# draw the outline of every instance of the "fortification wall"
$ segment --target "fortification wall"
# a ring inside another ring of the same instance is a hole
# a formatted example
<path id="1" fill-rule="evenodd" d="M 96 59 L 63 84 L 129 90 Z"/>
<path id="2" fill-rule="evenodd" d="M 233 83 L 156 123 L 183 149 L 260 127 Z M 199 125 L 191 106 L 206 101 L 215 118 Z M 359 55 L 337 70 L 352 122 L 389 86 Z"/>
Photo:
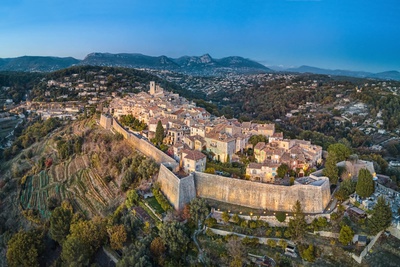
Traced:
<path id="1" fill-rule="evenodd" d="M 163 163 L 164 162 L 176 163 L 176 161 L 150 143 L 145 140 L 139 138 L 132 133 L 129 132 L 120 125 L 114 117 L 113 122 L 113 129 L 118 132 L 122 134 L 135 148 L 145 155 L 152 158 L 159 164 Z"/>
<path id="2" fill-rule="evenodd" d="M 196 197 L 196 192 L 194 178 L 193 174 L 190 174 L 190 175 L 184 178 L 180 179 L 179 202 L 179 208 L 182 208 L 194 198 Z"/>
<path id="3" fill-rule="evenodd" d="M 115 131 L 121 134 L 138 150 L 145 155 L 154 159 L 157 163 L 161 164 L 157 182 L 160 182 L 162 191 L 175 209 L 182 209 L 184 205 L 197 196 L 213 199 L 220 201 L 258 209 L 266 209 L 278 211 L 291 211 L 294 203 L 299 200 L 306 213 L 322 213 L 329 202 L 330 196 L 329 182 L 327 181 L 320 186 L 303 185 L 299 184 L 291 186 L 283 186 L 254 182 L 197 172 L 184 178 L 180 179 L 162 163 L 166 163 L 172 170 L 176 170 L 178 165 L 175 160 L 164 153 L 148 142 L 139 138 L 126 130 L 113 118 L 112 126 Z"/>
<path id="4" fill-rule="evenodd" d="M 181 208 L 179 204 L 181 202 L 179 201 L 180 195 L 180 179 L 172 172 L 165 166 L 161 163 L 158 178 L 158 182 L 160 183 L 161 189 L 163 193 L 175 209 L 179 209 Z"/>
<path id="5" fill-rule="evenodd" d="M 197 172 L 195 174 L 195 184 L 197 196 L 213 199 L 220 201 L 254 208 L 284 211 L 290 211 L 298 199 L 301 203 L 305 213 L 322 213 L 329 202 L 330 195 L 329 188 L 329 182 L 327 181 L 321 186 L 302 185 L 284 186 L 260 183 L 208 174 Z"/>

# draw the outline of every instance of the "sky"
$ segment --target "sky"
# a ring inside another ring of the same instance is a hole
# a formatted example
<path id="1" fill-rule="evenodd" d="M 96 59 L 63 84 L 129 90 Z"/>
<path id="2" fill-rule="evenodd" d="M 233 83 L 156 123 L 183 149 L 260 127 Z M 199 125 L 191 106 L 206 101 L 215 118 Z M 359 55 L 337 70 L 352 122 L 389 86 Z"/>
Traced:
<path id="1" fill-rule="evenodd" d="M 73 57 L 81 59 L 92 52 L 127 53 L 139 53 L 155 56 L 165 55 L 171 57 L 179 57 L 184 55 L 199 56 L 208 53 L 215 58 L 230 56 L 240 56 L 254 60 L 268 66 L 279 65 L 286 67 L 305 65 L 334 69 L 360 70 L 376 72 L 391 70 L 400 70 L 400 0 L 394 0 L 202 0 L 138 0 L 0 0 L 0 58 L 16 57 L 26 55 Z"/>

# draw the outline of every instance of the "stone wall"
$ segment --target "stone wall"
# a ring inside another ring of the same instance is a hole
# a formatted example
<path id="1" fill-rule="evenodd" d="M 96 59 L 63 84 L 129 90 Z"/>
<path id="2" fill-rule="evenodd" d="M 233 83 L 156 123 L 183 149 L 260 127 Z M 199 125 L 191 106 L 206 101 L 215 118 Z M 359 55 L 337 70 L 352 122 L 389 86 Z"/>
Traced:
<path id="1" fill-rule="evenodd" d="M 305 213 L 319 213 L 323 212 L 330 199 L 329 183 L 327 179 L 321 186 L 303 185 L 299 184 L 291 186 L 283 186 L 254 182 L 243 180 L 196 172 L 195 175 L 195 184 L 197 196 L 216 200 L 229 203 L 259 209 L 265 209 L 277 211 L 290 211 L 298 199 L 301 203 Z"/>
<path id="2" fill-rule="evenodd" d="M 194 198 L 196 197 L 196 192 L 194 182 L 194 178 L 193 174 L 183 178 L 178 178 L 172 171 L 168 169 L 168 167 L 161 163 L 158 178 L 158 182 L 160 183 L 162 191 L 173 207 L 177 210 L 181 209 Z"/>
<path id="3" fill-rule="evenodd" d="M 129 132 L 119 124 L 117 120 L 114 117 L 112 126 L 115 131 L 121 133 L 135 148 L 148 157 L 149 157 L 153 158 L 156 162 L 160 164 L 164 162 L 176 163 L 176 161 L 172 158 L 154 146 L 154 145 L 147 141 L 138 137 L 134 134 L 130 132 Z"/>
<path id="4" fill-rule="evenodd" d="M 248 207 L 259 209 L 267 209 L 277 211 L 291 211 L 294 204 L 298 199 L 301 203 L 305 213 L 322 213 L 330 200 L 330 196 L 329 181 L 327 180 L 320 186 L 304 185 L 298 184 L 291 186 L 283 186 L 254 182 L 197 172 L 181 179 L 176 176 L 171 170 L 175 171 L 178 165 L 176 161 L 158 149 L 151 143 L 138 137 L 124 128 L 113 118 L 112 125 L 113 130 L 121 134 L 139 151 L 145 155 L 154 159 L 157 163 L 161 164 L 158 180 L 160 182 L 162 191 L 175 209 L 181 209 L 194 198 L 197 196 Z"/>
<path id="5" fill-rule="evenodd" d="M 173 172 L 168 169 L 165 165 L 161 164 L 158 176 L 158 181 L 160 184 L 162 192 L 171 204 L 177 210 L 181 208 L 179 199 L 180 193 L 180 180 Z"/>

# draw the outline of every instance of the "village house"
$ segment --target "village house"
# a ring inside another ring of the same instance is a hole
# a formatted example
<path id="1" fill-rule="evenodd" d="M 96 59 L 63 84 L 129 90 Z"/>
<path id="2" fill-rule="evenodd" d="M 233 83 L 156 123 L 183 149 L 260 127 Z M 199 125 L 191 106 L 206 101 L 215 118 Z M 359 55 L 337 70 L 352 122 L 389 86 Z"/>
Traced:
<path id="1" fill-rule="evenodd" d="M 206 163 L 206 155 L 205 155 L 199 151 L 195 150 L 183 149 L 181 152 L 181 165 L 186 173 L 195 172 L 193 171 L 203 172 L 205 171 Z"/>

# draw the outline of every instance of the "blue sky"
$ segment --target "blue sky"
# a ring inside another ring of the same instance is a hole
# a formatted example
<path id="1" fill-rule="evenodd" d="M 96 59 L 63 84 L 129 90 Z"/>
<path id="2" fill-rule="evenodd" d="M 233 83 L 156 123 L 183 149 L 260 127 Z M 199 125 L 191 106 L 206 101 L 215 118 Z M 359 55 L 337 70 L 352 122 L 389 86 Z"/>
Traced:
<path id="1" fill-rule="evenodd" d="M 280 65 L 289 66 L 310 65 L 318 67 L 373 71 L 400 70 L 400 2 L 396 0 L 259 0 L 234 1 L 216 0 L 212 1 L 136 0 L 114 0 L 110 1 L 98 0 L 1 0 L 0 5 L 0 58 L 30 55 L 72 56 L 81 59 L 90 52 L 131 53 L 140 53 L 157 56 L 162 55 L 177 57 L 184 55 L 201 55 L 207 53 L 216 58 L 234 55 L 238 55 L 258 61 L 266 65 Z"/>

